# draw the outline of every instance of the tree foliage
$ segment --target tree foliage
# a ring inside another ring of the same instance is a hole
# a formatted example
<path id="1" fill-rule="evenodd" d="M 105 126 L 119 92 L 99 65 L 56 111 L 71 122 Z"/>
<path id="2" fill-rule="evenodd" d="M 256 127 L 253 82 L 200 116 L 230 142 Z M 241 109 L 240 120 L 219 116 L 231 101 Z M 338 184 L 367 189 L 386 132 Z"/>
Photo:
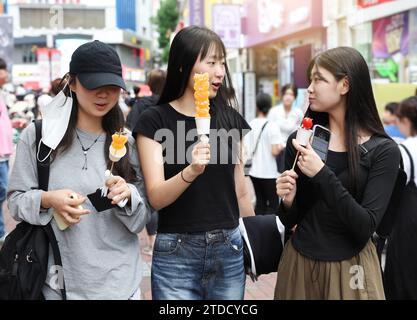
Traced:
<path id="1" fill-rule="evenodd" d="M 157 25 L 157 29 L 159 33 L 158 43 L 159 47 L 163 51 L 161 59 L 163 62 L 167 62 L 170 43 L 170 38 L 171 34 L 175 29 L 177 25 L 179 17 L 176 0 L 163 0 L 157 14 L 153 19 L 153 24 Z"/>

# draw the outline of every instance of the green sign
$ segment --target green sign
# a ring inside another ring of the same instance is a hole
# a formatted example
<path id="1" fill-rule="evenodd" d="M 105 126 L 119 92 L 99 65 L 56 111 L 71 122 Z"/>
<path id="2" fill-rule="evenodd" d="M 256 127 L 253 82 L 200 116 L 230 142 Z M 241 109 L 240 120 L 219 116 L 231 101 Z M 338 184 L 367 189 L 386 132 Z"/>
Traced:
<path id="1" fill-rule="evenodd" d="M 389 59 L 382 60 L 378 60 L 374 63 L 375 67 L 376 70 L 381 77 L 390 79 L 390 82 L 398 82 L 398 73 L 399 67 L 397 63 L 391 58 L 387 58 Z"/>

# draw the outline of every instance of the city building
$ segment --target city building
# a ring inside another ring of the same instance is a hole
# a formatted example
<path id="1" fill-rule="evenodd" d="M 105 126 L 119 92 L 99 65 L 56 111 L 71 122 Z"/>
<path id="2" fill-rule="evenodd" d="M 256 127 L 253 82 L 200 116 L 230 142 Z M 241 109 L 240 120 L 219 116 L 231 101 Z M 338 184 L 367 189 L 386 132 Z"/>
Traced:
<path id="1" fill-rule="evenodd" d="M 359 50 L 367 61 L 370 68 L 373 81 L 379 83 L 417 83 L 417 2 L 412 0 L 324 0 L 324 24 L 327 29 L 327 46 L 330 48 L 342 45 L 352 46 Z"/>
<path id="2" fill-rule="evenodd" d="M 63 76 L 68 70 L 68 65 L 73 51 L 83 43 L 94 40 L 98 40 L 111 44 L 116 50 L 121 58 L 125 80 L 128 88 L 146 81 L 146 71 L 152 68 L 151 54 L 152 38 L 152 28 L 150 18 L 144 14 L 151 12 L 150 8 L 154 1 L 150 0 L 104 0 L 100 1 L 82 0 L 9 0 L 7 4 L 8 13 L 13 19 L 14 50 L 13 59 L 13 82 L 35 89 L 48 88 L 50 80 Z"/>

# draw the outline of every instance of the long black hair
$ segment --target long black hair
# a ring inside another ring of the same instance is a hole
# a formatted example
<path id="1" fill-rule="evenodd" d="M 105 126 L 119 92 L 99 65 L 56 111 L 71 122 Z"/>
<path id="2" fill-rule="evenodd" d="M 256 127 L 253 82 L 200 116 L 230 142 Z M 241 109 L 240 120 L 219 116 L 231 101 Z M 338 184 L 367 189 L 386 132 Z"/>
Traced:
<path id="1" fill-rule="evenodd" d="M 218 35 L 208 28 L 196 26 L 190 26 L 179 31 L 174 38 L 170 48 L 167 72 L 167 76 L 163 90 L 159 100 L 158 104 L 164 104 L 175 100 L 183 96 L 187 87 L 192 70 L 198 58 L 203 59 L 207 56 L 209 49 L 214 45 L 216 52 L 216 56 L 226 58 L 226 50 L 222 41 Z M 239 128 L 239 124 L 230 111 L 230 109 L 237 105 L 237 101 L 232 84 L 230 74 L 226 63 L 225 66 L 225 76 L 222 84 L 215 98 L 210 99 L 210 110 L 216 117 L 216 122 L 217 128 L 224 128 L 228 130 L 234 128 Z"/>
<path id="2" fill-rule="evenodd" d="M 345 143 L 347 147 L 348 159 L 349 181 L 349 190 L 354 196 L 357 191 L 357 179 L 360 157 L 358 141 L 358 133 L 361 129 L 373 135 L 377 135 L 389 138 L 384 131 L 383 125 L 378 114 L 371 83 L 370 73 L 366 62 L 360 53 L 355 49 L 348 47 L 337 47 L 339 48 L 330 49 L 318 55 L 312 59 L 308 68 L 307 76 L 310 80 L 312 70 L 315 65 L 324 68 L 334 76 L 337 81 L 347 78 L 349 85 L 346 102 L 347 105 L 345 117 Z M 312 118 L 315 124 L 320 124 L 328 127 L 329 118 L 327 113 L 314 112 L 309 107 L 305 115 Z"/>
<path id="3" fill-rule="evenodd" d="M 68 73 L 61 80 L 60 88 L 63 89 L 65 85 L 64 93 L 67 97 L 72 96 L 73 100 L 72 108 L 68 127 L 64 136 L 57 148 L 52 154 L 52 159 L 58 155 L 64 153 L 72 144 L 75 138 L 77 120 L 78 116 L 78 101 L 75 92 L 70 92 L 70 85 L 76 80 L 76 75 Z M 118 103 L 102 118 L 102 127 L 106 135 L 104 154 L 105 158 L 108 159 L 107 164 L 108 168 L 110 168 L 111 164 L 109 157 L 109 147 L 112 141 L 112 135 L 116 132 L 123 130 L 125 123 L 123 113 Z M 127 151 L 126 156 L 121 158 L 114 166 L 113 174 L 121 176 L 127 181 L 129 181 L 133 177 L 134 173 L 129 161 L 129 146 L 126 144 Z M 65 86 L 66 82 L 69 84 Z"/>

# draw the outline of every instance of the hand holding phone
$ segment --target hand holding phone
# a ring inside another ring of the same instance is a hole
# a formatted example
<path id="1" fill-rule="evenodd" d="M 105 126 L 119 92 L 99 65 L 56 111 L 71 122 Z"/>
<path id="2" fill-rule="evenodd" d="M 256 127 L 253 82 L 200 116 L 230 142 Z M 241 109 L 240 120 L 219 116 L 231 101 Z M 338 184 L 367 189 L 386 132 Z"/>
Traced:
<path id="1" fill-rule="evenodd" d="M 320 157 L 323 162 L 326 163 L 331 133 L 328 129 L 320 125 L 314 125 L 313 129 L 313 133 L 311 143 L 311 145 L 314 150 Z"/>

